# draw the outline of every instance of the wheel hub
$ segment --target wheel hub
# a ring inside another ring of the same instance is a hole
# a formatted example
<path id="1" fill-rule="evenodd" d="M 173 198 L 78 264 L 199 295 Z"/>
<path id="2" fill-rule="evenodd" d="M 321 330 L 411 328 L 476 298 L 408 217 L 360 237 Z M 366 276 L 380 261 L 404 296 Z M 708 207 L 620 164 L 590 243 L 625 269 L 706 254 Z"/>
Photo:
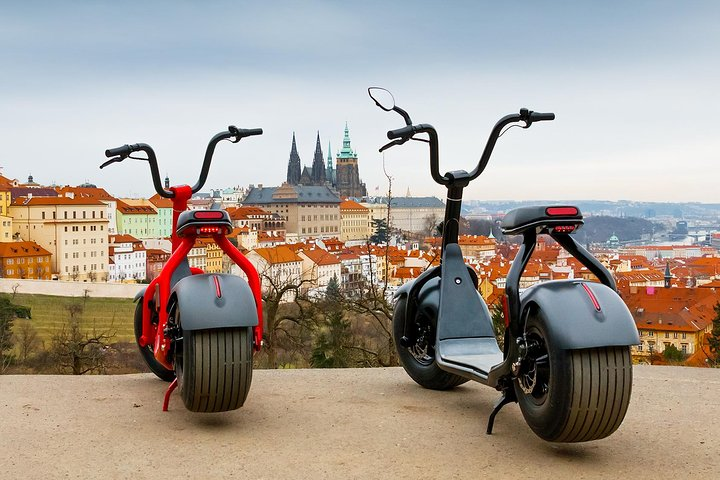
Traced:
<path id="1" fill-rule="evenodd" d="M 418 325 L 417 340 L 410 346 L 408 348 L 409 353 L 414 357 L 417 362 L 423 365 L 428 365 L 432 364 L 434 360 L 432 347 L 430 343 L 431 335 L 431 329 L 429 325 L 421 326 L 423 325 Z"/>
<path id="2" fill-rule="evenodd" d="M 549 389 L 549 356 L 544 342 L 539 338 L 528 337 L 526 336 L 518 343 L 520 348 L 520 357 L 514 367 L 516 377 L 520 388 L 525 394 L 533 397 L 538 400 L 543 400 Z"/>

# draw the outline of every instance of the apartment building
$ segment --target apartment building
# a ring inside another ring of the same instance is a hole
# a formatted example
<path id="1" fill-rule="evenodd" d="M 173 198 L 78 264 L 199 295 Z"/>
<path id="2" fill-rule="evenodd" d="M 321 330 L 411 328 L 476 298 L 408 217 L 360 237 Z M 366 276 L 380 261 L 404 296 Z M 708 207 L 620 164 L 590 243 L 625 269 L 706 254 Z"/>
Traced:
<path id="1" fill-rule="evenodd" d="M 355 240 L 367 240 L 373 233 L 373 225 L 370 210 L 357 202 L 350 200 L 345 200 L 341 202 L 339 207 L 341 223 L 340 241 L 345 242 Z"/>
<path id="2" fill-rule="evenodd" d="M 158 212 L 150 201 L 142 199 L 117 199 L 117 233 L 131 235 L 139 239 L 154 238 L 159 238 L 158 223 Z"/>
<path id="3" fill-rule="evenodd" d="M 264 187 L 260 186 L 250 189 L 246 197 L 243 201 L 243 206 L 257 206 L 271 213 L 276 214 L 285 222 L 285 229 L 288 235 L 294 235 L 299 239 L 336 237 L 340 235 L 340 198 L 326 186 L 314 186 L 292 185 L 284 183 L 279 187 Z"/>
<path id="4" fill-rule="evenodd" d="M 49 280 L 51 277 L 51 255 L 48 251 L 34 242 L 28 241 L 21 241 L 19 242 L 6 242 L 0 243 L 0 277 L 5 278 L 30 279 L 40 279 Z"/>
<path id="5" fill-rule="evenodd" d="M 86 281 L 106 281 L 108 272 L 108 246 L 107 242 L 108 222 L 106 215 L 106 205 L 98 200 L 87 198 L 53 197 L 35 197 L 29 196 L 15 198 L 10 207 L 10 214 L 13 218 L 13 235 L 17 235 L 21 240 L 35 242 L 51 253 L 51 277 L 65 280 Z"/>

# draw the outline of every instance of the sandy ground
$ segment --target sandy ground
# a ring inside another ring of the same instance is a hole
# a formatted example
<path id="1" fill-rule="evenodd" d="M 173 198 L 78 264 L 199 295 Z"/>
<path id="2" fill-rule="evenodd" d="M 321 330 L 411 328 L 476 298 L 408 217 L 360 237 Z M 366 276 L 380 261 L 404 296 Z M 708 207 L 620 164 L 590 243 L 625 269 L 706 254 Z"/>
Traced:
<path id="1" fill-rule="evenodd" d="M 538 439 L 525 424 L 517 405 L 509 405 L 498 415 L 493 436 L 485 435 L 486 420 L 498 393 L 473 382 L 450 392 L 434 392 L 417 387 L 401 369 L 294 370 L 256 371 L 248 400 L 242 409 L 224 414 L 193 414 L 185 410 L 179 397 L 174 395 L 167 413 L 160 412 L 165 384 L 149 374 L 117 376 L 0 376 L 0 477 L 4 479 L 65 478 L 284 478 L 441 479 L 468 478 L 516 479 L 651 478 L 720 478 L 720 369 L 636 366 L 633 396 L 624 424 L 609 439 L 583 444 L 551 444 Z"/>

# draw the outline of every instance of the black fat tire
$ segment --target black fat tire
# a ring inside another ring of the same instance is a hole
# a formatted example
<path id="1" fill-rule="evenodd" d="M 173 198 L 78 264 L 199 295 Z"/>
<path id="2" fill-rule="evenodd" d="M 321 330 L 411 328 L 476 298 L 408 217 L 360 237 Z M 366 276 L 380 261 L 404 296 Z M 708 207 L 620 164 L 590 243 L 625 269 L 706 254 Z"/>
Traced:
<path id="1" fill-rule="evenodd" d="M 525 334 L 539 336 L 545 344 L 549 355 L 547 391 L 540 399 L 524 392 L 520 387 L 518 380 L 514 382 L 519 405 L 526 422 L 539 437 L 551 442 L 581 442 L 595 440 L 609 436 L 619 427 L 625 416 L 631 395 L 632 379 L 632 365 L 629 347 L 601 347 L 577 350 L 560 350 L 552 347 L 552 339 L 548 338 L 542 311 L 529 318 Z"/>
<path id="2" fill-rule="evenodd" d="M 134 332 L 136 341 L 141 355 L 145 363 L 151 371 L 153 373 L 159 378 L 167 382 L 170 382 L 175 379 L 175 372 L 166 368 L 155 359 L 152 345 L 148 345 L 145 347 L 140 347 L 139 340 L 142 334 L 142 318 L 143 300 L 141 297 L 137 303 L 134 318 Z"/>
<path id="3" fill-rule="evenodd" d="M 400 362 L 407 374 L 417 383 L 425 388 L 436 390 L 447 390 L 455 387 L 468 381 L 468 379 L 445 371 L 440 368 L 434 360 L 435 351 L 431 347 L 428 352 L 428 362 L 421 362 L 411 353 L 410 349 L 400 345 L 400 340 L 403 335 L 403 325 L 407 300 L 404 296 L 397 300 L 394 310 L 392 324 L 393 322 L 393 333 L 394 341 Z M 436 322 L 433 322 L 432 335 L 432 342 L 434 343 Z"/>
<path id="4" fill-rule="evenodd" d="M 252 327 L 234 327 L 232 328 L 183 331 L 182 354 L 176 356 L 175 365 L 179 383 L 180 394 L 187 409 L 194 412 L 222 412 L 237 409 L 243 405 L 248 393 L 252 379 Z"/>

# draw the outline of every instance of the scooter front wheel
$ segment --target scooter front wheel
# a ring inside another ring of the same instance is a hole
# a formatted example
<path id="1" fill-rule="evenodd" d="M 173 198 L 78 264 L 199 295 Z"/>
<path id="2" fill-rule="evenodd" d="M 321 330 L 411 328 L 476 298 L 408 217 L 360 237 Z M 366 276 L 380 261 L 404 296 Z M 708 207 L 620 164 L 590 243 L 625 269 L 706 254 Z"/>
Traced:
<path id="1" fill-rule="evenodd" d="M 180 394 L 187 409 L 194 412 L 220 412 L 233 410 L 241 407 L 246 399 L 252 380 L 252 327 L 234 327 L 230 328 L 182 331 L 182 346 L 176 347 L 175 366 Z"/>
<path id="2" fill-rule="evenodd" d="M 613 433 L 623 421 L 630 400 L 632 381 L 632 365 L 629 346 L 615 346 L 573 350 L 562 350 L 555 347 L 547 334 L 546 322 L 543 311 L 538 311 L 528 319 L 525 336 L 528 352 L 520 372 L 515 381 L 515 389 L 521 411 L 530 428 L 540 437 L 548 441 L 559 442 L 580 442 L 601 439 Z"/>
<path id="3" fill-rule="evenodd" d="M 426 318 L 416 318 L 415 323 L 420 332 L 415 343 L 409 347 L 400 346 L 400 340 L 404 334 L 405 311 L 407 302 L 406 298 L 400 298 L 395 305 L 393 316 L 393 333 L 394 341 L 400 362 L 404 369 L 413 380 L 424 388 L 436 390 L 447 390 L 469 381 L 466 378 L 441 370 L 435 361 L 435 351 L 434 347 L 436 326 L 436 322 Z"/>
<path id="4" fill-rule="evenodd" d="M 166 368 L 155 359 L 152 345 L 140 346 L 139 340 L 142 335 L 142 322 L 143 302 L 142 297 L 137 303 L 134 318 L 134 332 L 137 344 L 141 355 L 145 363 L 152 372 L 159 378 L 167 382 L 170 382 L 175 379 L 175 372 Z"/>

